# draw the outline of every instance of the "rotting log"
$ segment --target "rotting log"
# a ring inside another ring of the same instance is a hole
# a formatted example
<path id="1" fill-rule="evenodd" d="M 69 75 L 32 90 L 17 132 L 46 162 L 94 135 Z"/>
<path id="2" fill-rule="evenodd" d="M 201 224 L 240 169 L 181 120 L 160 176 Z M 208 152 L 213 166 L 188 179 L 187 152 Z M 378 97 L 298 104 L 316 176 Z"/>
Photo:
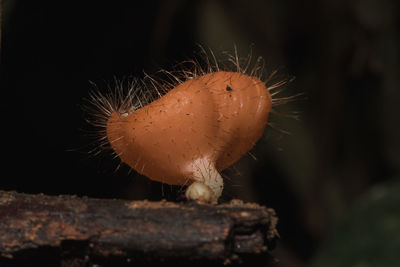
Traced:
<path id="1" fill-rule="evenodd" d="M 0 191 L 0 262 L 36 261 L 41 254 L 42 260 L 55 261 L 68 262 L 75 266 L 82 266 L 76 263 L 97 262 L 115 260 L 126 263 L 138 261 L 164 261 L 182 259 L 186 261 L 216 261 L 227 263 L 246 255 L 267 254 L 273 247 L 278 235 L 276 228 L 277 219 L 274 210 L 255 204 L 234 200 L 229 203 L 214 206 L 197 204 L 193 202 L 177 203 L 163 201 L 159 202 L 98 199 L 63 195 L 59 196 L 37 195 Z"/>

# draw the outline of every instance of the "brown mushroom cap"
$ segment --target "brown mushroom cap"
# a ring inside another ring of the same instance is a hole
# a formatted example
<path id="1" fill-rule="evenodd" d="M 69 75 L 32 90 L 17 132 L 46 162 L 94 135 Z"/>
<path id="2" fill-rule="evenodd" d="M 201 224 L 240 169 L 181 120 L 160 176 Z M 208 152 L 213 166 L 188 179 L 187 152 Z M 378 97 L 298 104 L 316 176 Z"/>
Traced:
<path id="1" fill-rule="evenodd" d="M 265 85 L 257 78 L 234 72 L 216 72 L 197 77 L 180 84 L 159 99 L 124 117 L 116 111 L 111 115 L 107 123 L 107 135 L 110 145 L 119 156 L 122 161 L 140 173 L 153 180 L 175 185 L 190 184 L 195 160 L 205 158 L 219 171 L 231 166 L 253 147 L 263 133 L 271 107 L 271 97 Z"/>

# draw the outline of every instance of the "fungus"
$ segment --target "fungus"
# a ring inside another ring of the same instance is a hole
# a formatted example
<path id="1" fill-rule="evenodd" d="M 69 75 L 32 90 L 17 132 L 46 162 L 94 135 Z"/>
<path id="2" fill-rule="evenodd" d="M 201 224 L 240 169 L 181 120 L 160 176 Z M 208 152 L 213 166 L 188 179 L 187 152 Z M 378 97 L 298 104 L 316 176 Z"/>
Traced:
<path id="1" fill-rule="evenodd" d="M 223 190 L 223 179 L 220 174 L 221 171 L 231 166 L 252 148 L 262 135 L 267 124 L 268 116 L 274 103 L 270 91 L 286 82 L 279 82 L 269 87 L 258 77 L 262 69 L 258 63 L 248 72 L 251 59 L 247 58 L 246 68 L 240 68 L 238 58 L 236 53 L 231 59 L 236 67 L 236 71 L 221 70 L 215 59 L 214 66 L 208 61 L 208 67 L 205 72 L 194 60 L 194 70 L 182 70 L 178 74 L 164 71 L 174 82 L 159 82 L 154 78 L 147 76 L 148 82 L 152 87 L 146 91 L 137 84 L 132 84 L 128 93 L 124 96 L 118 88 L 114 94 L 106 95 L 92 93 L 92 102 L 98 111 L 92 124 L 102 127 L 101 138 L 104 146 L 110 146 L 121 161 L 150 179 L 172 185 L 187 185 L 186 197 L 199 202 L 216 204 Z"/>

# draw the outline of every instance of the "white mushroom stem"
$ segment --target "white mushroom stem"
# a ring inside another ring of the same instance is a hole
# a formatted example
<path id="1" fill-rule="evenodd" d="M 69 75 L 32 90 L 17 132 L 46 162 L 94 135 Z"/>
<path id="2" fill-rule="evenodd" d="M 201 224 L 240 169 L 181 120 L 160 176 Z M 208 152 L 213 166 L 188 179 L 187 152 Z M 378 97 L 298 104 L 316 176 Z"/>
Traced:
<path id="1" fill-rule="evenodd" d="M 188 187 L 185 194 L 188 199 L 195 200 L 202 203 L 207 203 L 216 204 L 219 197 L 221 196 L 223 188 L 223 179 L 219 173 L 216 169 L 214 164 L 209 159 L 205 158 L 201 158 L 193 162 L 193 172 L 191 178 L 194 182 Z"/>

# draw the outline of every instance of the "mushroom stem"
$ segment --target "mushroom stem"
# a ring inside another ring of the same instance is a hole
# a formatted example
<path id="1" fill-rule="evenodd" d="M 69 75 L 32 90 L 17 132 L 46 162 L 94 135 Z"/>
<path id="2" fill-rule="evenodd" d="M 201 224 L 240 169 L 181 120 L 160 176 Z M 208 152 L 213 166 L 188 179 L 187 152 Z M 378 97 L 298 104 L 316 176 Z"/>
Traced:
<path id="1" fill-rule="evenodd" d="M 188 199 L 195 200 L 199 202 L 204 203 L 216 204 L 219 197 L 221 196 L 223 188 L 223 179 L 215 167 L 215 164 L 207 158 L 203 158 L 197 160 L 193 162 L 193 172 L 191 178 L 194 182 L 188 187 L 185 194 Z"/>

